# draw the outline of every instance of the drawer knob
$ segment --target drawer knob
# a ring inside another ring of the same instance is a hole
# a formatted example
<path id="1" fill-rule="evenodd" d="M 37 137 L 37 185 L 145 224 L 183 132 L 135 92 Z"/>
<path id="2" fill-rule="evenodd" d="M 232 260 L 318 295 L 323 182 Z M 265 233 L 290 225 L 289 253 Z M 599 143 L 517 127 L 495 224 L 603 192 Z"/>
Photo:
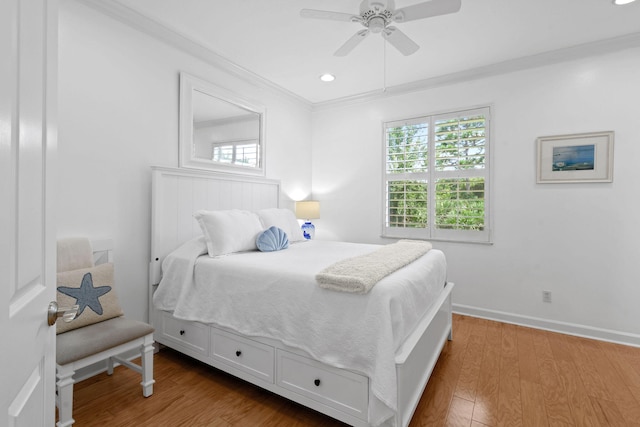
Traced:
<path id="1" fill-rule="evenodd" d="M 181 336 L 185 334 L 185 330 L 180 330 L 179 333 Z"/>
<path id="2" fill-rule="evenodd" d="M 314 382 L 315 386 L 319 386 L 321 382 L 320 379 L 315 379 Z"/>
<path id="3" fill-rule="evenodd" d="M 235 354 L 236 354 L 237 357 L 240 357 L 242 353 L 240 350 L 237 350 Z"/>

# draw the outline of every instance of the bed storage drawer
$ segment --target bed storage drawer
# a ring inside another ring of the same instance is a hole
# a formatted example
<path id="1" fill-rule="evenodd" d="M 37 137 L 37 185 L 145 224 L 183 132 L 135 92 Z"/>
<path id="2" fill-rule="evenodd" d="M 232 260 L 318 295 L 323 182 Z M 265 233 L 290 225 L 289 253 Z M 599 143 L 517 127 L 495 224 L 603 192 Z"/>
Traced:
<path id="1" fill-rule="evenodd" d="M 164 312 L 161 315 L 161 321 L 160 332 L 163 336 L 172 340 L 196 352 L 205 356 L 209 354 L 209 328 L 202 324 L 194 322 L 189 322 L 174 318 L 170 313 Z"/>
<path id="2" fill-rule="evenodd" d="M 270 346 L 224 331 L 216 329 L 212 329 L 212 354 L 213 358 L 233 367 L 270 383 L 274 383 L 274 348 Z"/>
<path id="3" fill-rule="evenodd" d="M 368 400 L 368 378 L 349 371 L 337 369 L 308 358 L 283 350 L 277 350 L 277 385 L 300 394 L 319 402 L 364 420 L 368 418 L 367 410 Z"/>

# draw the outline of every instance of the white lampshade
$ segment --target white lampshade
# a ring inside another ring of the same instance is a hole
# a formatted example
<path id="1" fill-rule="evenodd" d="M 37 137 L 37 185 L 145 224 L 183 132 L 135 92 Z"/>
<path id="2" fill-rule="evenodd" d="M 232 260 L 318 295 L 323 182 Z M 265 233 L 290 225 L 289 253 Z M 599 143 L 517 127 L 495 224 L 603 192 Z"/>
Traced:
<path id="1" fill-rule="evenodd" d="M 297 219 L 305 219 L 307 220 L 320 218 L 320 205 L 318 201 L 297 201 L 295 205 L 295 211 Z"/>

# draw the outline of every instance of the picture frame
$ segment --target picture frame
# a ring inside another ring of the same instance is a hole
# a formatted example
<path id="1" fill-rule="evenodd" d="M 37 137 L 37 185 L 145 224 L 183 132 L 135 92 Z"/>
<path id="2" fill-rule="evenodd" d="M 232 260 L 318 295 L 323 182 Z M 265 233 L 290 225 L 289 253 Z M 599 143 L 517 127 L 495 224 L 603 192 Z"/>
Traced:
<path id="1" fill-rule="evenodd" d="M 597 182 L 613 182 L 613 161 L 614 131 L 609 131 L 539 137 L 536 141 L 537 155 L 537 183 L 574 183 Z"/>

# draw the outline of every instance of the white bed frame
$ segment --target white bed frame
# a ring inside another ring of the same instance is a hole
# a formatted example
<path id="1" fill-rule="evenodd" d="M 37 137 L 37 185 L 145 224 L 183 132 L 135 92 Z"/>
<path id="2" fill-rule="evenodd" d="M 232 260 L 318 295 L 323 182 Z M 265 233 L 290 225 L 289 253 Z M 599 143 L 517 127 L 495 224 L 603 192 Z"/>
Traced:
<path id="1" fill-rule="evenodd" d="M 255 177 L 220 174 L 184 169 L 152 167 L 152 221 L 150 275 L 150 321 L 156 328 L 155 337 L 156 341 L 233 375 L 351 425 L 361 427 L 369 426 L 368 415 L 369 394 L 367 378 L 358 373 L 331 367 L 314 360 L 303 351 L 286 346 L 275 340 L 243 336 L 236 332 L 214 325 L 189 322 L 174 318 L 171 313 L 154 309 L 151 298 L 161 278 L 161 264 L 166 255 L 188 240 L 201 234 L 199 226 L 192 216 L 196 210 L 237 209 L 256 210 L 279 206 L 280 192 L 279 181 Z M 446 340 L 452 338 L 451 283 L 446 283 L 440 296 L 396 354 L 398 397 L 395 425 L 404 427 L 408 425 Z"/>

